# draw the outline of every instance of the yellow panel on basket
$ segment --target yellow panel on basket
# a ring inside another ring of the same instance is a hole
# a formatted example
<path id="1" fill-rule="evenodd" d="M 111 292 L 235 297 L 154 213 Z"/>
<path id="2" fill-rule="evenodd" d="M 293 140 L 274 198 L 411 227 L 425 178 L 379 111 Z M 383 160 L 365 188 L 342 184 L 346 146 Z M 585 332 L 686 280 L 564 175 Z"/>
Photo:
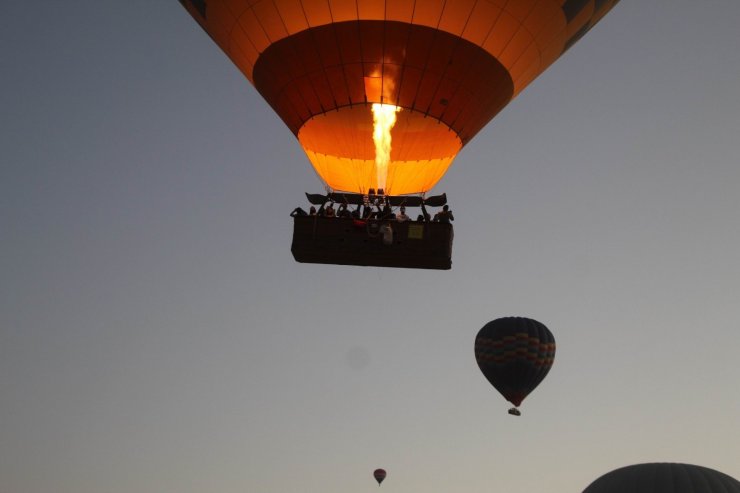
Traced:
<path id="1" fill-rule="evenodd" d="M 424 224 L 409 224 L 408 228 L 408 232 L 407 239 L 415 239 L 419 240 L 423 239 L 424 235 Z"/>

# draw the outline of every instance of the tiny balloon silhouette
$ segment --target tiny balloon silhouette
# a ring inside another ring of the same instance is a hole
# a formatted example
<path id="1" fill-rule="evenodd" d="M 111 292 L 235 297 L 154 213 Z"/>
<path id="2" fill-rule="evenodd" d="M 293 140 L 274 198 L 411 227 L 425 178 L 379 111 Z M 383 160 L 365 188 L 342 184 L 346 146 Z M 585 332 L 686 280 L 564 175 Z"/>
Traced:
<path id="1" fill-rule="evenodd" d="M 378 468 L 380 469 L 376 469 L 373 473 L 373 475 L 379 486 L 382 483 L 386 476 L 386 472 L 384 469 Z"/>
<path id="2" fill-rule="evenodd" d="M 509 410 L 509 414 L 519 416 L 520 412 L 517 408 L 528 394 L 533 391 L 546 376 L 553 364 L 556 349 L 554 337 L 545 325 L 534 320 L 522 317 L 504 317 L 489 322 L 477 334 L 474 350 L 477 363 L 485 378 L 510 402 L 516 406 Z"/>

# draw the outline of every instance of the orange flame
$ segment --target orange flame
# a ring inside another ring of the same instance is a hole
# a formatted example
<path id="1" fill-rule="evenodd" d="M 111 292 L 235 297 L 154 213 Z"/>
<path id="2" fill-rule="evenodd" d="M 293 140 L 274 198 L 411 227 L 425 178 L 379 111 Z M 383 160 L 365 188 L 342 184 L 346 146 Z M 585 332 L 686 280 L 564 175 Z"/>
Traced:
<path id="1" fill-rule="evenodd" d="M 391 130 L 396 122 L 396 113 L 401 111 L 401 108 L 394 105 L 374 103 L 372 107 L 374 127 L 373 132 L 373 137 L 376 155 L 375 159 L 377 178 L 377 188 L 386 190 L 386 183 L 389 161 L 390 163 L 391 145 L 392 141 L 391 136 Z"/>

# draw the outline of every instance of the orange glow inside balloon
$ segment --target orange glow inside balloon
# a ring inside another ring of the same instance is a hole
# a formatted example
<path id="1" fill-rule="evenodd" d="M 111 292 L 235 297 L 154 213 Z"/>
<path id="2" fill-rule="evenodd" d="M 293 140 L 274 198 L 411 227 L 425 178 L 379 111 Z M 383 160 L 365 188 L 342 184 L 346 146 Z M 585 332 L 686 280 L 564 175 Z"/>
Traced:
<path id="1" fill-rule="evenodd" d="M 312 165 L 321 178 L 333 189 L 364 193 L 370 188 L 384 188 L 386 193 L 398 195 L 430 190 L 445 173 L 462 146 L 459 137 L 446 126 L 417 112 L 404 110 L 395 113 L 396 121 L 390 134 L 392 138 L 387 166 L 385 187 L 378 179 L 376 160 L 377 155 L 373 137 L 374 126 L 372 113 L 369 105 L 357 105 L 319 116 L 308 121 L 300 130 L 298 138 Z"/>

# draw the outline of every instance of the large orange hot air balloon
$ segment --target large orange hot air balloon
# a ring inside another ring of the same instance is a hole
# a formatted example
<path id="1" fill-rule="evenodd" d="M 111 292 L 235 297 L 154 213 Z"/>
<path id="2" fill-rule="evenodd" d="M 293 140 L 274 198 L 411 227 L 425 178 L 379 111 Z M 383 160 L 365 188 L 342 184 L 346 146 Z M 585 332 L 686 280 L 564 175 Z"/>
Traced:
<path id="1" fill-rule="evenodd" d="M 459 152 L 494 116 L 608 12 L 619 0 L 180 0 L 188 11 L 244 74 L 296 136 L 314 168 L 329 189 L 366 194 L 372 187 L 394 195 L 426 193 L 441 179 Z"/>

